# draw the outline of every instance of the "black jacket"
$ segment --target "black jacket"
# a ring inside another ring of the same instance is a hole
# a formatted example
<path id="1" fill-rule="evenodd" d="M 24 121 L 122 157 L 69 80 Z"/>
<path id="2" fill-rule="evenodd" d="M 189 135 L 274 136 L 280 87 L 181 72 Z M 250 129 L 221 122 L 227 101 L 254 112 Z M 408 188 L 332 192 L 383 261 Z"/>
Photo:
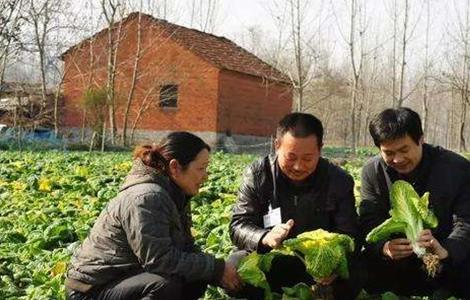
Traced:
<path id="1" fill-rule="evenodd" d="M 364 236 L 372 229 L 390 217 L 389 213 L 390 207 L 389 190 L 392 183 L 399 179 L 405 180 L 412 184 L 421 197 L 426 191 L 430 192 L 430 207 L 438 217 L 438 227 L 432 230 L 433 236 L 449 251 L 449 261 L 456 265 L 462 262 L 468 255 L 470 251 L 470 162 L 456 153 L 424 143 L 423 148 L 423 158 L 417 167 L 408 178 L 403 178 L 393 169 L 387 166 L 380 155 L 373 158 L 365 165 L 362 171 L 361 189 L 360 220 L 361 235 Z M 366 255 L 372 255 L 376 257 L 382 257 L 382 250 L 385 240 L 378 243 L 366 246 Z"/>
<path id="2" fill-rule="evenodd" d="M 357 233 L 357 217 L 353 192 L 354 183 L 352 177 L 340 168 L 321 158 L 315 171 L 302 186 L 296 186 L 280 171 L 275 156 L 269 156 L 255 162 L 247 168 L 239 192 L 237 201 L 233 209 L 233 215 L 230 225 L 230 235 L 233 242 L 239 249 L 264 251 L 269 250 L 263 247 L 259 249 L 260 241 L 269 230 L 263 227 L 263 216 L 267 214 L 269 205 L 273 208 L 281 207 L 282 222 L 293 219 L 295 224 L 289 235 L 289 239 L 300 233 L 320 228 L 330 231 L 347 234 L 354 238 Z"/>

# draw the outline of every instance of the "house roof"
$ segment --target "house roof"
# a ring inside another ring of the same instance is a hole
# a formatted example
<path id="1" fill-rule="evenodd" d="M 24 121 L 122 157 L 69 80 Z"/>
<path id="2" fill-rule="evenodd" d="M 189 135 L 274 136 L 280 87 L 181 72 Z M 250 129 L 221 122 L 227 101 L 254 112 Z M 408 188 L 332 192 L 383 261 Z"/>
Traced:
<path id="1" fill-rule="evenodd" d="M 141 14 L 142 18 L 147 18 L 166 33 L 170 38 L 183 47 L 189 50 L 197 56 L 220 69 L 224 69 L 291 84 L 290 81 L 286 75 L 248 51 L 237 45 L 229 39 L 171 23 L 164 20 L 155 18 L 150 15 L 145 14 Z M 91 37 L 73 46 L 63 53 L 61 57 L 63 57 L 76 48 L 82 46 L 84 42 L 98 37 L 105 34 L 109 28 L 105 28 Z M 137 18 L 140 12 L 133 12 L 120 21 L 125 23 Z"/>

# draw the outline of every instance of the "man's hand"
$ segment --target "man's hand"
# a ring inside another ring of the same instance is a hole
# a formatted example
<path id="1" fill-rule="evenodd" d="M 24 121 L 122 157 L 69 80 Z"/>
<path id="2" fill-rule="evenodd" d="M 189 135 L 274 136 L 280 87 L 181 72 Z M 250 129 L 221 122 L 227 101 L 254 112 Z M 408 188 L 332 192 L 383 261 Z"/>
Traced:
<path id="1" fill-rule="evenodd" d="M 419 238 L 418 237 L 418 242 L 419 246 L 426 248 L 428 251 L 438 256 L 440 260 L 442 260 L 448 257 L 448 251 L 440 244 L 438 240 L 434 238 L 430 230 L 428 229 L 422 231 Z"/>
<path id="2" fill-rule="evenodd" d="M 291 219 L 289 219 L 286 223 L 282 223 L 277 225 L 270 230 L 264 237 L 262 240 L 262 244 L 269 247 L 273 248 L 279 248 L 281 245 L 283 240 L 288 236 L 289 232 L 293 226 L 295 222 Z"/>
<path id="3" fill-rule="evenodd" d="M 236 291 L 240 290 L 243 284 L 241 279 L 238 274 L 236 268 L 230 263 L 225 261 L 225 265 L 223 274 L 220 283 L 221 286 L 226 289 L 230 291 Z"/>
<path id="4" fill-rule="evenodd" d="M 413 253 L 413 249 L 409 240 L 404 238 L 399 238 L 397 239 L 393 239 L 389 241 L 386 242 L 383 247 L 383 254 L 393 260 L 398 260 L 411 256 Z"/>

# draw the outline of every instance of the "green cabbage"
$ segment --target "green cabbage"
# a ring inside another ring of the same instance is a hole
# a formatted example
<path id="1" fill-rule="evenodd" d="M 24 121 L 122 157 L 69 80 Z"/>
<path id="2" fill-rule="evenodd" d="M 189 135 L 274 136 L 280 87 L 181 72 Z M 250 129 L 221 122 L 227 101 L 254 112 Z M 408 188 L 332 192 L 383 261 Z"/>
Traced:
<path id="1" fill-rule="evenodd" d="M 419 246 L 417 242 L 420 234 L 425 227 L 434 228 L 437 226 L 438 222 L 436 217 L 428 207 L 429 203 L 429 193 L 427 192 L 421 197 L 417 194 L 412 185 L 402 180 L 399 180 L 393 183 L 390 193 L 391 208 L 390 213 L 391 217 L 369 232 L 366 238 L 366 242 L 373 243 L 389 239 L 392 234 L 399 233 L 405 233 L 406 237 L 411 242 L 414 252 L 420 257 L 425 254 L 425 249 Z"/>
<path id="2" fill-rule="evenodd" d="M 352 252 L 354 249 L 354 242 L 350 237 L 344 234 L 333 233 L 320 229 L 299 234 L 296 238 L 284 241 L 283 244 L 288 250 L 303 253 L 303 260 L 306 266 L 307 272 L 315 279 L 324 278 L 328 277 L 334 273 L 338 274 L 341 278 L 348 278 L 349 276 L 346 252 Z"/>
<path id="3" fill-rule="evenodd" d="M 331 233 L 321 229 L 316 230 L 303 233 L 292 239 L 285 240 L 282 247 L 262 255 L 254 252 L 243 258 L 238 269 L 239 276 L 246 282 L 254 286 L 265 289 L 265 299 L 269 300 L 278 295 L 272 293 L 266 278 L 265 273 L 270 270 L 272 261 L 276 256 L 283 255 L 294 255 L 300 258 L 305 265 L 308 273 L 315 279 L 324 278 L 328 277 L 334 273 L 343 278 L 349 278 L 347 258 L 346 253 L 354 251 L 354 241 L 348 236 L 343 234 Z M 292 288 L 284 289 L 283 299 L 290 299 L 297 297 L 300 299 L 310 299 L 304 285 L 297 285 Z M 308 291 L 312 294 L 312 290 L 309 287 Z"/>
<path id="4" fill-rule="evenodd" d="M 271 267 L 272 260 L 278 255 L 282 255 L 280 251 L 275 250 L 263 255 L 259 255 L 257 252 L 253 252 L 248 255 L 242 259 L 238 268 L 238 272 L 241 278 L 245 281 L 256 287 L 263 288 L 265 291 L 265 300 L 273 300 L 273 295 L 269 285 L 267 281 L 265 273 L 269 271 Z"/>

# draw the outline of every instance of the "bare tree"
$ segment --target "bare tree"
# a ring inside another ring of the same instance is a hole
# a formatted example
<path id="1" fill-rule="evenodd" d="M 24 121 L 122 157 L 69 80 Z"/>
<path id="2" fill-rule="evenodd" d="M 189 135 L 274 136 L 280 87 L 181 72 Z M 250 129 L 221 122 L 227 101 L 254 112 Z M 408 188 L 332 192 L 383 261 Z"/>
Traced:
<path id="1" fill-rule="evenodd" d="M 426 135 L 428 128 L 429 106 L 428 100 L 429 92 L 429 77 L 430 77 L 429 73 L 430 69 L 429 52 L 430 45 L 429 44 L 429 40 L 430 36 L 429 35 L 430 27 L 431 9 L 430 0 L 426 0 L 426 27 L 425 50 L 424 74 L 423 87 L 422 108 L 423 130 Z"/>
<path id="2" fill-rule="evenodd" d="M 396 69 L 397 63 L 397 51 L 398 29 L 398 15 L 397 0 L 394 0 L 393 19 L 393 41 L 392 62 L 392 104 L 395 108 L 397 101 L 397 92 L 396 94 L 397 86 L 397 73 Z"/>
<path id="3" fill-rule="evenodd" d="M 81 103 L 84 109 L 88 112 L 89 120 L 89 125 L 92 130 L 92 136 L 90 142 L 90 150 L 94 148 L 95 139 L 99 134 L 104 135 L 104 131 L 106 130 L 106 125 L 107 97 L 107 90 L 102 88 L 92 88 L 86 89 L 83 93 Z M 105 144 L 102 141 L 101 146 L 101 150 L 104 151 Z"/>
<path id="4" fill-rule="evenodd" d="M 402 46 L 401 56 L 402 56 L 401 64 L 400 69 L 400 78 L 399 93 L 399 97 L 397 102 L 397 106 L 400 107 L 402 106 L 404 99 L 405 101 L 404 94 L 405 70 L 407 62 L 406 63 L 407 48 L 408 38 L 407 34 L 408 24 L 409 4 L 409 0 L 405 0 L 404 17 L 403 25 Z"/>
<path id="5" fill-rule="evenodd" d="M 58 29 L 58 23 L 54 22 L 58 14 L 62 13 L 62 4 L 65 3 L 51 0 L 25 0 L 25 11 L 26 19 L 33 31 L 33 44 L 29 51 L 37 54 L 38 59 L 42 94 L 42 110 L 47 106 L 47 75 L 49 63 L 47 49 L 49 36 L 53 31 Z"/>
<path id="6" fill-rule="evenodd" d="M 309 10 L 309 2 L 301 0 L 289 0 L 288 2 L 290 13 L 289 17 L 291 25 L 291 34 L 292 46 L 295 63 L 295 72 L 289 73 L 297 95 L 297 100 L 296 111 L 304 111 L 304 91 L 310 83 L 314 75 L 314 70 L 317 52 L 315 48 L 307 45 L 311 45 L 315 33 L 307 27 L 307 23 L 306 14 Z"/>
<path id="7" fill-rule="evenodd" d="M 133 101 L 134 96 L 137 82 L 138 78 L 139 65 L 142 54 L 142 17 L 141 13 L 138 13 L 137 22 L 137 27 L 136 31 L 137 37 L 135 54 L 134 59 L 132 75 L 131 84 L 128 94 L 125 108 L 123 124 L 122 137 L 122 143 L 124 146 L 127 145 L 127 133 L 129 114 L 130 108 Z"/>
<path id="8" fill-rule="evenodd" d="M 314 70 L 318 56 L 317 48 L 312 45 L 315 37 L 318 33 L 310 27 L 310 22 L 318 16 L 311 14 L 310 6 L 312 2 L 304 0 L 290 0 L 286 1 L 273 1 L 267 9 L 271 15 L 277 27 L 278 33 L 277 39 L 274 42 L 274 49 L 271 50 L 270 59 L 266 60 L 276 67 L 288 74 L 294 88 L 295 99 L 295 110 L 300 111 L 304 111 L 305 92 L 315 75 Z"/>
<path id="9" fill-rule="evenodd" d="M 117 0 L 100 0 L 102 12 L 108 26 L 107 35 L 107 80 L 106 84 L 108 109 L 109 115 L 109 128 L 111 144 L 115 145 L 116 125 L 116 114 L 115 81 L 117 73 L 117 55 L 119 46 L 122 36 L 121 37 L 122 22 L 117 22 L 117 20 L 125 14 L 123 8 L 121 1 Z M 102 144 L 105 140 L 105 134 L 102 137 Z"/>
<path id="10" fill-rule="evenodd" d="M 470 0 L 467 0 L 463 18 L 458 11 L 455 28 L 448 28 L 448 36 L 452 38 L 456 50 L 456 54 L 454 58 L 448 57 L 449 72 L 444 72 L 444 79 L 451 89 L 456 91 L 459 96 L 459 111 L 458 140 L 458 147 L 459 151 L 466 151 L 467 147 L 466 142 L 465 129 L 466 131 L 467 110 L 470 103 Z"/>
<path id="11" fill-rule="evenodd" d="M 22 0 L 4 0 L 0 2 L 0 85 L 2 85 L 4 81 L 5 72 L 8 61 L 9 56 L 11 55 L 19 49 L 18 45 L 20 40 L 19 36 L 21 28 L 21 12 Z M 14 44 L 18 44 L 15 47 Z"/>
<path id="12" fill-rule="evenodd" d="M 122 145 L 128 145 L 128 130 L 130 119 L 131 108 L 135 101 L 135 93 L 138 86 L 139 77 L 140 78 L 150 71 L 149 68 L 154 68 L 147 66 L 140 66 L 140 62 L 142 57 L 149 49 L 162 46 L 158 44 L 157 40 L 164 37 L 158 34 L 150 38 L 152 41 L 146 43 L 144 48 L 142 39 L 143 31 L 143 20 L 142 15 L 140 12 L 145 10 L 155 12 L 160 15 L 163 13 L 162 17 L 164 18 L 167 16 L 169 8 L 167 1 L 156 3 L 154 3 L 152 7 L 149 2 L 147 6 L 145 6 L 142 0 L 140 0 L 137 7 L 132 3 L 128 3 L 128 5 L 131 10 L 135 10 L 136 7 L 139 12 L 137 14 L 135 35 L 136 35 L 135 53 L 132 58 L 132 68 L 131 83 L 127 92 L 127 97 L 124 111 L 124 115 L 122 127 Z M 165 38 L 159 41 L 165 44 Z M 138 125 L 135 121 L 133 127 Z M 145 107 L 145 104 L 141 104 L 141 107 Z M 121 62 L 121 64 L 128 63 L 126 62 Z M 141 118 L 138 116 L 137 121 Z M 148 22 L 146 24 L 148 27 Z M 148 93 L 146 97 L 148 98 Z M 133 130 L 134 133 L 135 128 Z"/>
<path id="13" fill-rule="evenodd" d="M 196 28 L 204 32 L 213 33 L 216 29 L 218 24 L 218 20 L 220 13 L 220 9 L 219 0 L 191 0 L 190 7 L 190 27 Z"/>
<path id="14" fill-rule="evenodd" d="M 362 105 L 358 103 L 358 96 L 360 92 L 360 85 L 364 62 L 366 54 L 365 52 L 364 37 L 366 29 L 364 13 L 365 7 L 362 5 L 357 3 L 357 0 L 351 0 L 350 15 L 350 30 L 348 43 L 350 55 L 352 76 L 351 74 L 350 118 L 351 132 L 351 147 L 354 153 L 356 150 L 359 130 L 357 122 L 361 119 L 358 115 L 362 111 L 361 107 Z"/>

